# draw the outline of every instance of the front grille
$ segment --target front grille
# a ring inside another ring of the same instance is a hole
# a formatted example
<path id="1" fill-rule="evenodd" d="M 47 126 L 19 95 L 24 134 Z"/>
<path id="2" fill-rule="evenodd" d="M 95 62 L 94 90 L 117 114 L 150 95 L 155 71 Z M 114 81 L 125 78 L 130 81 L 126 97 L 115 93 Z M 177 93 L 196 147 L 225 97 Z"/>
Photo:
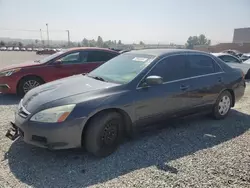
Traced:
<path id="1" fill-rule="evenodd" d="M 35 135 L 32 135 L 32 139 L 33 141 L 45 144 L 47 143 L 47 139 L 44 137 L 39 136 Z"/>
<path id="2" fill-rule="evenodd" d="M 19 111 L 19 115 L 24 118 L 27 118 L 28 114 L 23 111 Z"/>

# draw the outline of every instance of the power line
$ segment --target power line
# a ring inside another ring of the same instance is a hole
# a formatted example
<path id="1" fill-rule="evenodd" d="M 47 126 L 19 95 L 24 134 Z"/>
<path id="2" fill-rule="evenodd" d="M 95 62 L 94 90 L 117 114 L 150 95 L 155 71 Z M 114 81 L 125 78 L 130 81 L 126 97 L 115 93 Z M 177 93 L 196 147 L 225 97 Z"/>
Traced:
<path id="1" fill-rule="evenodd" d="M 45 32 L 47 31 L 45 30 L 39 30 L 41 29 L 36 30 L 22 29 L 12 29 L 4 28 L 0 28 L 0 32 L 1 30 L 4 31 L 18 31 L 33 32 L 42 32 L 40 31 Z M 66 30 L 50 30 L 50 32 L 64 32 L 68 30 Z"/>

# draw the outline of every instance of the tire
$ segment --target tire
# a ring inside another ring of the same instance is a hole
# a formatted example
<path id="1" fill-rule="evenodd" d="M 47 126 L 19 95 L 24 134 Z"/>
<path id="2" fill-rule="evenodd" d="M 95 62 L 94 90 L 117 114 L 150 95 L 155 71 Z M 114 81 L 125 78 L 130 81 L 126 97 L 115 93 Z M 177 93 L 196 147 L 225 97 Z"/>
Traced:
<path id="1" fill-rule="evenodd" d="M 214 118 L 219 120 L 220 119 L 224 119 L 228 114 L 232 106 L 232 96 L 230 92 L 228 91 L 223 91 L 219 96 L 217 99 L 217 100 L 213 108 L 213 110 L 212 114 Z"/>
<path id="2" fill-rule="evenodd" d="M 123 132 L 123 124 L 122 117 L 119 113 L 115 112 L 102 112 L 93 118 L 87 126 L 87 128 L 84 134 L 84 140 L 85 148 L 87 151 L 95 156 L 100 157 L 105 157 L 111 154 L 117 149 L 120 144 L 122 140 L 124 135 Z"/>
<path id="3" fill-rule="evenodd" d="M 44 84 L 44 82 L 41 78 L 34 76 L 30 76 L 28 77 L 22 78 L 19 83 L 18 85 L 17 92 L 18 95 L 23 96 L 30 90 L 40 85 Z M 31 85 L 29 89 L 28 90 L 27 84 L 30 84 Z"/>

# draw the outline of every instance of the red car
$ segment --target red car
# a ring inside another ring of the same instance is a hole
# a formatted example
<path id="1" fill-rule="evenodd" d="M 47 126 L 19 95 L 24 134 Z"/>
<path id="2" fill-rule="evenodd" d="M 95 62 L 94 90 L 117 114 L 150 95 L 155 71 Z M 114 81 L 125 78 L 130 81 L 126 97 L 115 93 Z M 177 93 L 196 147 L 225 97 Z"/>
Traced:
<path id="1" fill-rule="evenodd" d="M 38 55 L 42 55 L 47 54 L 51 55 L 57 52 L 56 51 L 55 49 L 43 49 L 45 50 L 40 50 L 36 51 L 37 56 Z"/>
<path id="2" fill-rule="evenodd" d="M 58 52 L 43 59 L 38 61 L 34 61 L 30 63 L 18 64 L 7 67 L 0 69 L 0 92 L 5 93 L 16 93 L 20 95 L 24 95 L 26 93 L 31 89 L 40 85 L 47 82 L 77 74 L 87 73 L 93 70 L 105 62 L 120 54 L 117 52 L 109 49 L 97 48 L 73 48 Z"/>

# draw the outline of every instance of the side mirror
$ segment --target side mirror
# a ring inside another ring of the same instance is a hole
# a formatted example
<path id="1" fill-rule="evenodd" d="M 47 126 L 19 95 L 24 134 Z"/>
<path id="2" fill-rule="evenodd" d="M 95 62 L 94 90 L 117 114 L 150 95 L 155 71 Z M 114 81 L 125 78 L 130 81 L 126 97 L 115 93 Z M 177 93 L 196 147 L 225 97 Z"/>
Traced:
<path id="1" fill-rule="evenodd" d="M 147 86 L 158 85 L 163 83 L 163 78 L 159 76 L 148 76 L 145 80 L 145 82 L 144 82 Z"/>
<path id="2" fill-rule="evenodd" d="M 58 67 L 61 66 L 62 62 L 61 60 L 56 60 L 53 64 Z"/>

